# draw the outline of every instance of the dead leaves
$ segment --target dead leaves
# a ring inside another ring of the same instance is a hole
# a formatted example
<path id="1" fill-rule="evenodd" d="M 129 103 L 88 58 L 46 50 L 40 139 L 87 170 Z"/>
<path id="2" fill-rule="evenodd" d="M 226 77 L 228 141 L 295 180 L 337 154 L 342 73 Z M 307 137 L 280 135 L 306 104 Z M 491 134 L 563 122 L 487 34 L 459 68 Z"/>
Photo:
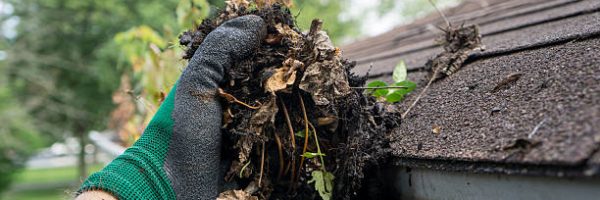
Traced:
<path id="1" fill-rule="evenodd" d="M 243 190 L 229 190 L 219 194 L 219 195 L 217 198 L 217 200 L 258 200 L 258 197 L 252 195 L 248 193 Z"/>
<path id="2" fill-rule="evenodd" d="M 316 105 L 323 106 L 328 104 L 338 98 L 345 96 L 351 92 L 350 89 L 345 70 L 341 62 L 341 58 L 336 53 L 336 49 L 330 39 L 325 32 L 320 30 L 321 22 L 317 20 L 314 20 L 309 33 L 309 39 L 313 41 L 313 47 L 312 51 L 316 61 L 308 66 L 300 83 L 299 88 L 311 94 L 312 98 Z"/>
<path id="3" fill-rule="evenodd" d="M 265 126 L 272 125 L 273 125 L 275 119 L 275 115 L 276 115 L 279 109 L 276 103 L 276 98 L 273 94 L 270 99 L 259 108 L 256 113 L 253 114 L 250 120 L 250 131 L 257 135 L 262 135 L 264 130 Z"/>
<path id="4" fill-rule="evenodd" d="M 434 70 L 434 78 L 437 79 L 447 76 L 449 76 L 458 71 L 471 52 L 484 49 L 481 39 L 481 35 L 478 26 L 474 25 L 469 25 L 471 26 L 449 27 L 443 31 L 446 33 L 437 41 L 444 47 L 444 52 L 440 53 L 437 57 L 430 61 L 431 69 Z"/>
<path id="5" fill-rule="evenodd" d="M 291 86 L 295 82 L 296 78 L 297 69 L 303 68 L 304 64 L 300 61 L 289 58 L 283 63 L 283 67 L 277 68 L 271 77 L 266 80 L 264 86 L 266 91 L 274 95 L 276 91 L 277 92 L 283 90 L 287 90 L 288 93 Z"/>
<path id="6" fill-rule="evenodd" d="M 279 179 L 289 179 L 289 183 L 277 183 L 277 187 L 284 185 L 306 184 L 312 174 L 310 183 L 314 183 L 316 188 L 323 199 L 331 198 L 333 187 L 333 174 L 327 171 L 323 157 L 328 150 L 320 151 L 318 137 L 327 137 L 331 135 L 318 136 L 316 129 L 307 118 L 316 118 L 319 131 L 335 133 L 340 120 L 336 112 L 324 108 L 334 106 L 334 102 L 351 93 L 348 81 L 348 66 L 344 66 L 339 49 L 335 47 L 326 32 L 321 31 L 321 21 L 314 21 L 309 33 L 302 33 L 289 21 L 293 20 L 291 13 L 278 13 L 283 11 L 278 7 L 264 8 L 263 16 L 268 23 L 269 33 L 254 57 L 235 63 L 228 73 L 229 83 L 216 93 L 229 103 L 223 114 L 223 127 L 227 130 L 237 152 L 237 158 L 233 161 L 225 178 L 228 181 L 233 181 L 253 179 L 259 183 L 258 193 L 245 190 L 232 190 L 222 193 L 218 198 L 225 200 L 266 198 L 271 193 L 270 176 L 273 170 L 269 160 L 279 157 Z M 303 148 L 303 152 L 316 147 L 307 143 L 310 137 L 304 134 L 305 146 L 297 146 L 294 132 L 301 124 L 307 132 L 310 125 L 314 134 L 310 136 L 315 142 L 320 161 L 303 164 L 304 159 L 299 148 Z M 216 25 L 234 16 L 247 14 L 240 10 L 249 1 L 239 0 L 227 1 L 227 8 L 216 21 Z M 268 6 L 276 1 L 263 1 L 254 1 L 259 12 L 262 6 Z M 310 97 L 314 101 L 306 103 L 310 107 L 304 107 L 303 102 Z M 299 112 L 299 102 L 292 98 L 299 97 L 303 110 Z M 280 134 L 288 129 L 291 134 Z M 291 108 L 289 113 L 285 107 Z M 277 147 L 277 151 L 270 149 Z M 277 1 L 285 3 L 290 1 Z M 305 109 L 310 109 L 308 113 Z"/>
<path id="7" fill-rule="evenodd" d="M 243 8 L 248 8 L 250 4 L 251 3 L 247 0 L 227 0 L 229 1 L 225 1 L 226 5 L 226 11 L 230 14 L 229 17 L 230 18 L 236 17 L 237 15 L 237 11 L 241 10 Z"/>
<path id="8" fill-rule="evenodd" d="M 307 67 L 303 78 L 300 83 L 299 88 L 311 94 L 312 98 L 316 105 L 322 106 L 327 105 L 332 102 L 337 98 L 343 97 L 351 92 L 346 75 L 341 62 L 338 57 L 335 57 L 331 60 L 325 60 L 320 62 L 316 62 Z"/>
<path id="9" fill-rule="evenodd" d="M 317 60 L 325 60 L 335 56 L 336 48 L 334 47 L 332 42 L 326 32 L 322 31 L 317 31 L 315 35 L 313 37 L 314 43 L 314 47 L 313 52 L 316 57 Z"/>
<path id="10" fill-rule="evenodd" d="M 294 5 L 292 0 L 255 0 L 255 2 L 258 8 L 264 8 L 268 6 L 270 6 L 277 3 L 284 5 L 287 7 L 291 7 Z"/>

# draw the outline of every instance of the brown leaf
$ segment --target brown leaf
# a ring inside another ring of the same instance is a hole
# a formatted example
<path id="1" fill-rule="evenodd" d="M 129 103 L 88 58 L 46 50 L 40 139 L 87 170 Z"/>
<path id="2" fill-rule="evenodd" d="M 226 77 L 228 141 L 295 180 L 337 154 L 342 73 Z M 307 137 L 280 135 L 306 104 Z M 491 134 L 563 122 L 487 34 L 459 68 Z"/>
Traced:
<path id="1" fill-rule="evenodd" d="M 249 160 L 249 156 L 253 148 L 252 149 L 253 145 L 254 142 L 252 141 L 250 136 L 243 136 L 238 142 L 235 147 L 239 149 L 237 165 L 232 164 L 232 168 L 230 170 L 231 173 L 236 174 L 240 172 L 243 167 Z M 246 173 L 242 174 L 244 178 L 250 175 L 250 170 L 246 170 Z"/>
<path id="2" fill-rule="evenodd" d="M 277 107 L 275 95 L 272 95 L 270 100 L 269 100 L 265 103 L 258 109 L 256 113 L 254 113 L 250 120 L 250 131 L 258 135 L 262 135 L 265 126 L 272 125 L 273 125 L 275 118 L 275 116 L 278 111 L 278 107 Z"/>
<path id="3" fill-rule="evenodd" d="M 435 135 L 439 135 L 441 133 L 442 129 L 442 127 L 437 125 L 435 125 L 432 127 L 432 131 Z"/>
<path id="4" fill-rule="evenodd" d="M 279 34 L 268 34 L 266 38 L 265 39 L 265 43 L 268 44 L 272 45 L 277 44 L 279 44 L 281 42 L 283 35 Z"/>
<path id="5" fill-rule="evenodd" d="M 234 18 L 238 16 L 237 11 L 238 11 L 242 8 L 248 8 L 250 3 L 246 0 L 228 0 L 224 2 L 226 3 L 225 11 L 226 10 L 228 14 L 227 16 L 222 16 L 221 20 L 222 19 L 229 19 Z"/>
<path id="6" fill-rule="evenodd" d="M 321 117 L 319 118 L 318 119 L 318 125 L 321 126 L 329 125 L 335 122 L 337 122 L 337 118 L 333 117 Z"/>
<path id="7" fill-rule="evenodd" d="M 338 56 L 332 59 L 314 63 L 308 66 L 300 83 L 299 88 L 311 94 L 312 98 L 316 105 L 327 105 L 331 102 L 350 93 L 350 86 L 349 86 L 345 71 Z"/>
<path id="8" fill-rule="evenodd" d="M 221 192 L 217 198 L 217 200 L 258 200 L 258 197 L 252 195 L 242 190 L 229 190 L 227 191 Z"/>
<path id="9" fill-rule="evenodd" d="M 300 42 L 300 37 L 299 33 L 295 31 L 290 27 L 289 26 L 284 24 L 279 23 L 275 25 L 276 30 L 286 38 L 289 38 L 294 44 Z"/>
<path id="10" fill-rule="evenodd" d="M 294 83 L 296 79 L 296 73 L 297 69 L 303 67 L 303 63 L 297 60 L 292 59 L 288 59 L 284 62 L 284 66 L 276 69 L 272 76 L 268 78 L 265 82 L 265 90 L 273 94 L 278 91 L 286 89 Z"/>
<path id="11" fill-rule="evenodd" d="M 317 59 L 318 60 L 325 60 L 330 58 L 334 56 L 336 51 L 336 49 L 325 31 L 318 31 L 313 38 L 314 38 L 314 47 L 313 52 Z"/>
<path id="12" fill-rule="evenodd" d="M 222 127 L 224 128 L 228 126 L 227 125 L 231 123 L 232 121 L 233 123 L 233 115 L 230 108 L 228 106 L 223 113 L 222 122 L 223 120 L 222 125 L 223 123 Z"/>
<path id="13" fill-rule="evenodd" d="M 289 86 L 293 84 L 296 78 L 296 74 L 295 70 L 287 79 L 285 76 L 289 70 L 289 68 L 283 67 L 279 68 L 277 68 L 274 73 L 270 78 L 265 81 L 265 90 L 269 92 L 274 94 L 276 92 L 285 89 Z"/>
<path id="14" fill-rule="evenodd" d="M 237 9 L 236 10 L 241 7 L 243 7 L 248 8 L 250 3 L 246 0 L 229 0 L 225 2 L 228 7 L 232 7 Z"/>

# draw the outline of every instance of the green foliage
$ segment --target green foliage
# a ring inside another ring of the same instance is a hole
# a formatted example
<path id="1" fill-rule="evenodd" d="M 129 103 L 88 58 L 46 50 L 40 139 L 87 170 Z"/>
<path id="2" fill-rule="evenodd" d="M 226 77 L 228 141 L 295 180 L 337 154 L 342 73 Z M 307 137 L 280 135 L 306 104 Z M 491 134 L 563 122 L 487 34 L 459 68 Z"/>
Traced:
<path id="1" fill-rule="evenodd" d="M 305 133 L 302 129 L 302 131 L 297 131 L 294 135 L 297 137 L 304 138 L 305 137 Z"/>
<path id="2" fill-rule="evenodd" d="M 34 125 L 27 116 L 25 111 L 20 104 L 13 96 L 12 92 L 6 87 L 6 74 L 3 72 L 4 68 L 0 62 L 0 103 L 0 114 L 0 120 L 3 124 L 0 128 L 0 193 L 5 190 L 9 186 L 13 179 L 13 174 L 22 168 L 28 156 L 33 153 L 35 148 L 39 147 L 43 142 L 39 136 L 38 132 L 34 129 Z"/>
<path id="3" fill-rule="evenodd" d="M 321 153 L 306 152 L 301 156 L 308 159 L 314 158 L 317 157 L 327 156 L 325 154 Z"/>
<path id="4" fill-rule="evenodd" d="M 400 61 L 394 69 L 392 77 L 394 83 L 390 85 L 384 82 L 379 80 L 373 81 L 367 84 L 368 90 L 367 88 L 366 92 L 371 93 L 372 96 L 383 99 L 390 103 L 394 103 L 403 100 L 405 95 L 411 92 L 416 88 L 416 84 L 410 81 L 406 80 L 407 76 L 407 68 L 404 62 Z"/>
<path id="5" fill-rule="evenodd" d="M 330 0 L 326 1 L 320 0 L 294 0 L 294 5 L 291 9 L 292 15 L 297 15 L 296 20 L 297 25 L 304 30 L 309 30 L 312 20 L 316 18 L 323 20 L 323 27 L 336 45 L 344 38 L 355 36 L 359 34 L 360 21 L 356 18 L 351 18 L 347 15 L 346 18 L 341 18 L 340 15 L 349 5 L 351 1 L 349 0 Z"/>
<path id="6" fill-rule="evenodd" d="M 138 24 L 126 31 L 117 33 L 113 38 L 121 59 L 118 64 L 125 67 L 128 71 L 122 75 L 120 90 L 132 91 L 129 95 L 122 91 L 114 95 L 124 97 L 120 107 L 125 106 L 133 107 L 137 103 L 134 114 L 118 118 L 117 129 L 122 139 L 126 139 L 130 146 L 141 134 L 140 130 L 149 122 L 159 106 L 165 93 L 166 95 L 181 73 L 181 69 L 185 67 L 186 62 L 181 60 L 182 50 L 178 45 L 177 34 L 192 28 L 195 24 L 199 24 L 210 12 L 211 8 L 207 0 L 180 0 L 173 12 L 177 18 L 157 28 L 144 24 Z M 135 99 L 129 98 L 130 94 L 135 95 Z"/>
<path id="7" fill-rule="evenodd" d="M 14 103 L 6 104 L 2 98 L 3 105 L 10 105 L 12 110 L 19 109 L 19 117 L 3 110 L 0 117 L 5 118 L 7 133 L 3 133 L 0 145 L 3 154 L 9 157 L 0 161 L 2 170 L 1 179 L 7 179 L 14 166 L 19 167 L 32 151 L 39 147 L 38 143 L 44 138 L 50 143 L 70 135 L 86 138 L 87 133 L 93 129 L 105 129 L 109 114 L 114 106 L 111 98 L 112 94 L 118 87 L 121 74 L 127 72 L 128 68 L 118 67 L 119 52 L 113 38 L 116 33 L 127 30 L 134 25 L 142 23 L 152 28 L 163 28 L 164 23 L 175 21 L 175 16 L 161 13 L 169 13 L 175 10 L 178 0 L 156 0 L 140 1 L 106 0 L 101 1 L 55 0 L 34 1 L 4 0 L 13 6 L 14 12 L 1 19 L 18 18 L 19 22 L 16 28 L 17 35 L 13 38 L 1 38 L 8 44 L 7 56 L 1 72 L 8 79 L 0 85 L 7 88 Z"/>
<path id="8" fill-rule="evenodd" d="M 404 96 L 412 91 L 416 88 L 416 84 L 412 82 L 408 81 L 403 81 L 395 83 L 394 82 L 393 86 L 402 86 L 403 88 L 394 89 L 390 89 L 390 90 L 386 97 L 386 101 L 390 102 L 391 103 L 398 102 L 404 99 Z"/>
<path id="9" fill-rule="evenodd" d="M 393 77 L 394 82 L 400 82 L 406 80 L 407 76 L 407 68 L 405 63 L 403 62 L 405 61 L 400 61 L 396 66 L 393 72 L 392 79 Z"/>
<path id="10" fill-rule="evenodd" d="M 384 88 L 384 87 L 388 86 L 387 83 L 377 80 L 367 84 L 367 87 L 371 87 L 375 88 L 382 87 L 382 88 L 378 89 L 367 89 L 367 92 L 372 92 L 372 95 L 376 97 L 385 97 L 389 92 L 390 91 L 386 88 Z"/>
<path id="11" fill-rule="evenodd" d="M 176 10 L 177 22 L 182 26 L 186 28 L 192 28 L 195 24 L 200 24 L 202 20 L 208 16 L 210 12 L 210 6 L 207 0 L 183 0 L 179 2 Z"/>
<path id="12" fill-rule="evenodd" d="M 126 30 L 134 24 L 147 23 L 149 27 L 162 27 L 161 22 L 174 21 L 174 16 L 156 14 L 175 9 L 176 1 L 153 1 L 135 2 L 115 0 L 97 1 L 63 0 L 28 1 L 10 0 L 9 3 L 13 5 L 15 11 L 12 15 L 21 18 L 17 28 L 18 36 L 12 40 L 7 61 L 7 71 L 10 75 L 9 86 L 19 101 L 26 105 L 26 109 L 35 122 L 35 128 L 46 134 L 60 139 L 64 133 L 83 134 L 92 129 L 105 127 L 108 115 L 114 106 L 111 97 L 119 84 L 119 76 L 128 69 L 115 67 L 119 58 L 118 52 L 114 48 L 112 37 L 118 32 Z M 53 39 L 48 39 L 50 35 Z"/>
<path id="13" fill-rule="evenodd" d="M 314 170 L 311 174 L 312 178 L 307 182 L 310 183 L 314 183 L 315 188 L 318 192 L 320 196 L 323 200 L 330 200 L 332 196 L 333 184 L 334 176 L 332 173 L 325 171 L 318 170 Z"/>
<path id="14" fill-rule="evenodd" d="M 393 10 L 394 9 L 395 1 L 395 0 L 380 0 L 379 4 L 377 8 L 378 8 L 379 14 L 380 16 L 385 14 Z"/>

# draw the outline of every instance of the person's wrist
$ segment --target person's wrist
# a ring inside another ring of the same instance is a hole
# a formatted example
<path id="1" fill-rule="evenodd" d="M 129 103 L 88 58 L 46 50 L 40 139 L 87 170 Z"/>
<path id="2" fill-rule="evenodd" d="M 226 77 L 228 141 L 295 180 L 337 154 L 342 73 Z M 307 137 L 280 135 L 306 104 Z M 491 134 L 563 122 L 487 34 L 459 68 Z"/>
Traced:
<path id="1" fill-rule="evenodd" d="M 109 193 L 101 190 L 89 190 L 91 191 L 86 191 L 78 195 L 75 199 L 76 200 L 116 200 L 118 199 Z"/>

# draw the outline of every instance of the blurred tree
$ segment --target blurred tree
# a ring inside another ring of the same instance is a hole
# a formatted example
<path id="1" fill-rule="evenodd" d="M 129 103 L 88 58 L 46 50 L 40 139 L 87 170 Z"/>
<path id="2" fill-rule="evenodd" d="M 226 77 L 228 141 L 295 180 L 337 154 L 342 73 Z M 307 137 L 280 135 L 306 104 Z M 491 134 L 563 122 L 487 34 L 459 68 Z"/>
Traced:
<path id="1" fill-rule="evenodd" d="M 38 133 L 35 129 L 25 110 L 21 106 L 19 102 L 14 97 L 8 85 L 8 80 L 5 71 L 5 64 L 0 57 L 0 103 L 0 120 L 3 124 L 0 128 L 0 193 L 8 188 L 13 178 L 13 174 L 23 166 L 27 158 L 33 151 L 33 150 L 41 145 L 41 140 Z M 6 48 L 6 44 L 4 40 L 0 40 L 0 52 Z"/>
<path id="2" fill-rule="evenodd" d="M 119 60 L 120 65 L 127 66 L 128 72 L 121 76 L 121 85 L 113 95 L 113 100 L 118 106 L 111 114 L 109 127 L 117 131 L 119 136 L 126 146 L 133 144 L 141 134 L 144 127 L 150 120 L 156 110 L 179 76 L 187 62 L 181 58 L 183 51 L 178 44 L 178 34 L 198 24 L 218 7 L 211 7 L 209 1 L 203 0 L 180 0 L 175 9 L 176 20 L 166 23 L 160 29 L 151 27 L 145 24 L 140 24 L 115 35 L 114 41 L 119 49 L 119 56 L 125 59 Z"/>
<path id="3" fill-rule="evenodd" d="M 41 146 L 41 140 L 38 134 L 34 128 L 33 124 L 26 114 L 25 110 L 21 108 L 19 103 L 12 96 L 10 89 L 6 87 L 6 77 L 4 76 L 3 69 L 0 69 L 0 89 L 0 113 L 4 113 L 0 117 L 0 122 L 1 120 L 4 126 L 0 126 L 0 192 L 4 191 L 10 184 L 13 178 L 13 174 L 21 168 L 22 168 L 29 155 L 34 152 L 35 149 Z M 1 65 L 0 63 L 0 68 L 4 68 Z"/>
<path id="4" fill-rule="evenodd" d="M 344 18 L 341 17 L 345 8 L 347 8 L 351 2 L 350 0 L 293 0 L 294 3 L 291 9 L 292 14 L 296 16 L 296 22 L 298 26 L 304 30 L 309 30 L 312 20 L 317 18 L 324 21 L 324 30 L 326 30 L 334 43 L 337 44 L 343 39 L 347 37 L 352 37 L 359 34 L 360 21 L 354 16 L 344 15 Z"/>
<path id="5" fill-rule="evenodd" d="M 170 21 L 174 21 L 175 16 L 170 14 L 177 4 L 176 0 L 165 1 L 161 0 L 146 1 L 118 0 L 91 1 L 86 0 L 7 0 L 15 8 L 12 17 L 17 17 L 20 21 L 17 27 L 17 37 L 8 39 L 11 47 L 8 51 L 7 61 L 5 70 L 8 75 L 8 84 L 13 94 L 32 117 L 36 128 L 50 138 L 59 138 L 66 134 L 72 134 L 79 138 L 81 147 L 85 146 L 86 133 L 93 128 L 99 128 L 105 125 L 108 114 L 112 108 L 111 93 L 118 87 L 120 76 L 126 69 L 117 67 L 118 54 L 114 50 L 116 46 L 112 41 L 112 36 L 118 32 L 140 23 L 157 28 Z M 86 176 L 83 148 L 81 148 L 79 166 L 80 176 Z"/>

